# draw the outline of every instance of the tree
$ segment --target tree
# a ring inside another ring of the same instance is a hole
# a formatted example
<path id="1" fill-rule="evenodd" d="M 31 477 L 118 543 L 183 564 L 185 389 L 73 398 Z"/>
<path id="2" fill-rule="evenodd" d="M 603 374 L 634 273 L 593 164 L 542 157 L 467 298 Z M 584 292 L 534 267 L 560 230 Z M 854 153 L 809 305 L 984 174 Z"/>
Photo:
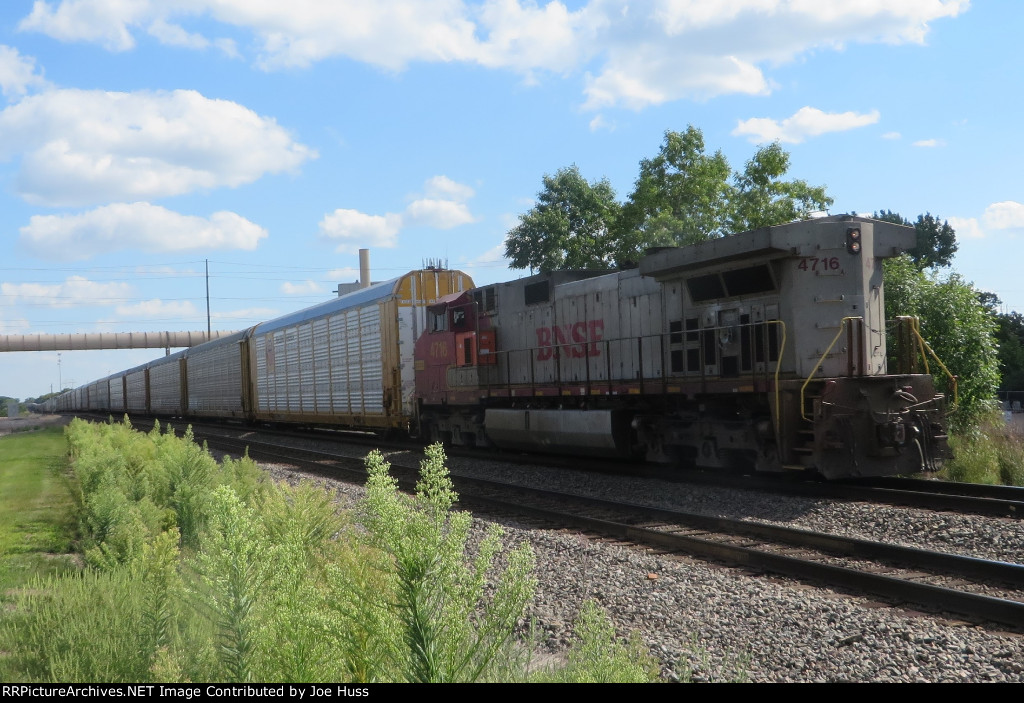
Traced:
<path id="1" fill-rule="evenodd" d="M 916 235 L 916 246 L 908 255 L 919 269 L 949 266 L 958 248 L 954 228 L 945 221 L 939 222 L 939 218 L 927 213 L 918 216 L 917 221 L 913 223 L 893 211 L 883 210 L 872 215 L 877 219 L 889 222 L 915 227 Z"/>
<path id="2" fill-rule="evenodd" d="M 638 258 L 646 247 L 690 244 L 726 234 L 729 221 L 731 188 L 728 181 L 731 171 L 727 160 L 720 150 L 707 156 L 702 131 L 690 125 L 685 132 L 666 131 L 659 153 L 654 158 L 640 160 L 640 173 L 632 193 L 624 206 L 616 231 L 617 248 L 616 256 L 619 261 Z"/>
<path id="3" fill-rule="evenodd" d="M 952 374 L 956 376 L 959 401 L 954 423 L 962 427 L 970 423 L 991 404 L 1000 382 L 998 348 L 996 341 L 996 320 L 982 302 L 976 289 L 955 272 L 941 279 L 936 271 L 926 273 L 907 255 L 884 261 L 884 280 L 886 316 L 888 320 L 905 314 L 920 317 L 922 335 Z M 941 371 L 933 365 L 931 370 L 941 388 L 951 395 L 952 390 Z"/>
<path id="4" fill-rule="evenodd" d="M 640 172 L 628 200 L 620 206 L 607 179 L 588 184 L 574 165 L 544 178 L 544 188 L 538 195 L 538 204 L 520 218 L 520 223 L 506 235 L 506 256 L 511 259 L 511 267 L 547 271 L 563 268 L 605 268 L 637 261 L 649 247 L 688 245 L 735 232 L 791 221 L 832 204 L 823 186 L 812 187 L 802 180 L 782 181 L 790 165 L 789 156 L 777 142 L 759 149 L 741 173 L 733 173 L 721 150 L 708 155 L 701 131 L 691 125 L 684 132 L 666 131 L 658 155 L 640 160 Z"/>
<path id="5" fill-rule="evenodd" d="M 734 175 L 734 189 L 731 199 L 730 228 L 731 232 L 739 232 L 806 218 L 811 212 L 825 210 L 834 202 L 827 194 L 824 186 L 811 187 L 804 180 L 780 181 L 788 170 L 790 163 L 789 154 L 776 142 L 760 148 L 746 164 L 744 173 Z"/>
<path id="6" fill-rule="evenodd" d="M 609 233 L 619 214 L 620 206 L 615 198 L 615 193 L 607 179 L 588 183 L 576 165 L 558 170 L 554 176 L 544 175 L 543 188 L 538 194 L 538 204 L 521 216 L 519 224 L 508 233 L 505 243 L 506 255 L 511 261 L 512 268 L 548 271 L 562 269 L 609 268 L 613 262 Z"/>
<path id="7" fill-rule="evenodd" d="M 1010 313 L 997 315 L 997 324 L 996 337 L 999 347 L 999 357 L 1002 380 L 999 390 L 1006 391 L 1024 391 L 1024 316 L 1017 312 Z"/>

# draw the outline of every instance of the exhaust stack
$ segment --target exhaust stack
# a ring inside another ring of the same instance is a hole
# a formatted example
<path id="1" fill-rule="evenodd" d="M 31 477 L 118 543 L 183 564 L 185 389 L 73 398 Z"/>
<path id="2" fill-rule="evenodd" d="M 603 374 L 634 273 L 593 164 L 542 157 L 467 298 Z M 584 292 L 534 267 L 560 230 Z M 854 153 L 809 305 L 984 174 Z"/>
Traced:
<path id="1" fill-rule="evenodd" d="M 369 254 L 369 249 L 359 249 L 360 283 L 360 288 L 368 288 L 371 284 Z"/>

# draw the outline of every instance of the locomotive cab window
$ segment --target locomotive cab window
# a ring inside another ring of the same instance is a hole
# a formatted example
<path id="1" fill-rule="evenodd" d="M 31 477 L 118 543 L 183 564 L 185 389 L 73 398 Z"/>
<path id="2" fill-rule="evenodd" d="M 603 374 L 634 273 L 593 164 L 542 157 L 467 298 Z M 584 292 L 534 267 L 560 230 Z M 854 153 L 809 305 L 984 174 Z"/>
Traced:
<path id="1" fill-rule="evenodd" d="M 443 310 L 439 312 L 435 312 L 431 310 L 429 313 L 430 319 L 429 328 L 431 332 L 442 332 L 447 330 L 447 310 Z"/>
<path id="2" fill-rule="evenodd" d="M 547 302 L 550 298 L 550 293 L 549 280 L 542 281 L 524 286 L 524 304 L 529 305 Z"/>
<path id="3" fill-rule="evenodd" d="M 492 313 L 496 312 L 496 290 L 494 286 L 483 289 L 478 289 L 473 292 L 473 299 L 476 304 L 479 311 L 487 313 Z"/>
<path id="4" fill-rule="evenodd" d="M 686 283 L 690 293 L 691 299 L 696 303 L 704 302 L 725 296 L 725 290 L 718 273 L 689 278 Z"/>
<path id="5" fill-rule="evenodd" d="M 466 311 L 462 308 L 457 308 L 451 311 L 452 317 L 452 326 L 456 329 L 465 327 L 466 323 Z"/>
<path id="6" fill-rule="evenodd" d="M 732 297 L 774 292 L 776 289 L 770 268 L 767 264 L 722 272 L 722 276 L 728 295 Z"/>

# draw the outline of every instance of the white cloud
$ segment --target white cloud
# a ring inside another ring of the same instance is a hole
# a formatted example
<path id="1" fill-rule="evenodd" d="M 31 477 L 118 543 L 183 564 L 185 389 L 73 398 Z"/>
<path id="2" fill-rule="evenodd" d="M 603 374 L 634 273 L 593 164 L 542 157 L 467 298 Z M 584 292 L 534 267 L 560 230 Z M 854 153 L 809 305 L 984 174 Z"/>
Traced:
<path id="1" fill-rule="evenodd" d="M 882 135 L 882 139 L 892 140 L 896 140 L 900 139 L 902 135 L 898 132 L 893 131 L 891 132 L 887 132 Z"/>
<path id="2" fill-rule="evenodd" d="M 410 203 L 403 218 L 404 224 L 425 226 L 440 229 L 449 229 L 476 221 L 466 204 L 450 200 L 425 199 L 419 199 Z"/>
<path id="3" fill-rule="evenodd" d="M 467 185 L 458 183 L 443 175 L 438 175 L 427 180 L 425 184 L 425 195 L 429 198 L 445 198 L 460 202 L 463 202 L 473 197 L 475 193 L 474 189 Z"/>
<path id="4" fill-rule="evenodd" d="M 814 49 L 840 49 L 851 42 L 922 43 L 932 21 L 961 14 L 969 5 L 968 0 L 702 0 L 662 0 L 629 4 L 624 0 L 591 0 L 570 11 L 570 2 L 534 0 L 433 0 L 378 0 L 372 3 L 359 0 L 295 0 L 285 3 L 262 0 L 190 0 L 174 3 L 151 0 L 58 0 L 36 3 L 20 26 L 66 41 L 91 41 L 119 51 L 132 48 L 135 33 L 148 32 L 162 42 L 205 49 L 212 41 L 184 30 L 173 18 L 205 16 L 254 34 L 258 53 L 255 61 L 264 68 L 302 67 L 330 57 L 343 56 L 394 71 L 416 62 L 463 62 L 518 72 L 529 82 L 536 81 L 538 71 L 564 75 L 585 73 L 587 107 L 624 106 L 636 109 L 685 97 L 706 98 L 728 93 L 765 94 L 774 84 L 762 72 Z"/>
<path id="5" fill-rule="evenodd" d="M 448 229 L 477 221 L 464 201 L 476 194 L 472 187 L 457 182 L 443 175 L 438 175 L 427 180 L 424 185 L 425 197 L 417 197 L 408 205 L 403 213 L 388 213 L 384 215 L 371 215 L 352 209 L 338 209 L 324 216 L 319 225 L 322 237 L 333 240 L 341 240 L 335 251 L 355 253 L 359 248 L 381 247 L 392 248 L 397 247 L 397 236 L 404 226 L 420 226 L 441 229 Z"/>
<path id="6" fill-rule="evenodd" d="M 592 133 L 602 129 L 609 131 L 614 131 L 616 126 L 614 122 L 610 122 L 601 114 L 597 114 L 589 123 L 589 128 Z"/>
<path id="7" fill-rule="evenodd" d="M 467 272 L 471 272 L 481 269 L 506 269 L 509 262 L 505 257 L 505 244 L 503 241 L 478 256 L 469 259 L 465 259 L 460 262 L 459 267 Z M 477 281 L 478 285 L 481 283 Z"/>
<path id="8" fill-rule="evenodd" d="M 360 276 L 359 269 L 354 267 L 343 267 L 345 268 L 333 269 L 327 272 L 326 278 L 333 281 L 344 282 L 358 281 Z"/>
<path id="9" fill-rule="evenodd" d="M 114 310 L 117 315 L 124 318 L 135 317 L 150 320 L 162 320 L 184 318 L 194 318 L 199 317 L 199 312 L 193 303 L 189 301 L 165 301 L 158 299 L 153 299 L 131 304 L 118 305 Z"/>
<path id="10" fill-rule="evenodd" d="M 0 293 L 7 302 L 17 302 L 61 308 L 102 305 L 114 305 L 134 294 L 134 289 L 130 284 L 118 282 L 102 283 L 91 281 L 81 276 L 70 276 L 63 283 L 55 284 L 20 283 L 0 283 Z"/>
<path id="11" fill-rule="evenodd" d="M 971 218 L 949 217 L 947 221 L 956 230 L 958 238 L 977 239 L 984 238 L 995 232 L 1005 232 L 1011 236 L 1020 234 L 1024 234 L 1024 204 L 1016 201 L 1003 201 L 990 204 L 979 218 Z"/>
<path id="12" fill-rule="evenodd" d="M 357 252 L 359 248 L 393 248 L 397 246 L 397 234 L 401 228 L 402 220 L 401 215 L 390 213 L 383 216 L 366 214 L 357 210 L 340 208 L 324 216 L 319 225 L 322 236 L 339 241 L 336 252 Z"/>
<path id="13" fill-rule="evenodd" d="M 311 280 L 307 280 L 299 283 L 286 282 L 282 284 L 280 289 L 283 294 L 288 295 L 311 295 L 323 293 L 323 287 L 317 282 Z"/>
<path id="14" fill-rule="evenodd" d="M 23 155 L 16 189 L 29 202 L 63 206 L 177 195 L 203 188 L 234 187 L 251 182 L 268 173 L 292 171 L 317 153 L 295 140 L 271 118 L 263 117 L 235 102 L 207 98 L 194 91 L 123 93 L 66 89 L 30 96 L 0 112 L 0 159 Z"/>
<path id="15" fill-rule="evenodd" d="M 246 322 L 250 324 L 264 321 L 275 318 L 284 313 L 280 310 L 275 308 L 257 307 L 227 311 L 213 311 L 210 316 L 214 319 L 222 320 L 226 322 Z"/>
<path id="16" fill-rule="evenodd" d="M 987 227 L 994 229 L 1024 229 L 1024 204 L 1014 201 L 1003 201 L 988 205 L 982 217 Z"/>
<path id="17" fill-rule="evenodd" d="M 467 185 L 458 183 L 443 175 L 437 175 L 425 181 L 425 197 L 417 198 L 407 206 L 402 220 L 404 225 L 425 226 L 440 229 L 449 229 L 476 221 L 465 202 L 475 194 L 474 189 Z"/>
<path id="18" fill-rule="evenodd" d="M 944 141 L 937 139 L 928 139 L 924 140 L 920 140 L 913 142 L 913 146 L 917 147 L 930 148 L 938 147 L 946 145 Z"/>
<path id="19" fill-rule="evenodd" d="M 39 31 L 59 40 L 96 42 L 113 51 L 122 51 L 132 48 L 135 44 L 129 26 L 142 20 L 151 9 L 149 1 L 137 2 L 127 1 L 63 0 L 55 7 L 43 0 L 37 0 L 33 5 L 32 12 L 20 22 L 19 29 Z"/>
<path id="20" fill-rule="evenodd" d="M 223 211 L 212 214 L 209 218 L 185 215 L 145 202 L 121 203 L 101 207 L 81 214 L 33 216 L 28 225 L 20 229 L 22 243 L 38 256 L 53 259 L 83 259 L 94 255 L 118 250 L 131 249 L 152 252 L 166 252 L 202 249 L 232 249 L 253 250 L 267 234 L 266 230 L 233 212 Z"/>
<path id="21" fill-rule="evenodd" d="M 877 123 L 880 116 L 878 110 L 873 110 L 869 113 L 861 114 L 850 111 L 842 113 L 827 113 L 816 108 L 805 106 L 789 117 L 780 122 L 770 118 L 754 118 L 739 121 L 732 134 L 737 136 L 746 135 L 751 142 L 757 143 L 777 140 L 784 143 L 801 143 L 810 137 L 814 137 L 829 132 L 844 131 Z"/>
<path id="22" fill-rule="evenodd" d="M 23 318 L 8 319 L 0 318 L 0 334 L 24 334 L 31 329 L 31 324 L 27 319 Z"/>
<path id="23" fill-rule="evenodd" d="M 0 91 L 6 97 L 18 97 L 26 94 L 32 88 L 42 88 L 47 84 L 41 74 L 36 73 L 35 59 L 23 56 L 15 48 L 0 44 Z"/>
<path id="24" fill-rule="evenodd" d="M 976 239 L 983 238 L 985 234 L 976 218 L 966 218 L 950 217 L 946 220 L 955 231 L 958 239 Z"/>

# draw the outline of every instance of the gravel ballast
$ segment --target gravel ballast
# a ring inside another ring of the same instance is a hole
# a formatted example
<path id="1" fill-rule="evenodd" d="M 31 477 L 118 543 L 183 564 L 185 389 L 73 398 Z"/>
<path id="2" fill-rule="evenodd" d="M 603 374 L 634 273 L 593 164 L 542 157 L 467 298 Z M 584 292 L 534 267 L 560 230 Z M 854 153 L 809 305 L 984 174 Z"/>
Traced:
<path id="1" fill-rule="evenodd" d="M 636 632 L 661 664 L 666 679 L 685 677 L 700 681 L 807 682 L 1024 682 L 1024 635 L 903 608 L 783 578 L 657 553 L 557 530 L 535 528 L 503 519 L 508 543 L 530 542 L 536 555 L 539 586 L 531 611 L 546 650 L 563 653 L 571 640 L 571 625 L 583 600 L 593 597 L 610 613 L 620 635 Z M 504 472 L 536 485 L 757 521 L 1017 562 L 1024 556 L 1024 528 L 1021 521 L 715 488 L 530 467 L 452 458 L 448 462 L 453 472 L 479 473 L 495 479 Z M 317 478 L 349 506 L 362 495 L 362 487 Z M 295 481 L 304 474 L 281 466 L 268 467 L 276 478 Z M 409 460 L 400 452 L 391 460 Z M 478 518 L 475 522 L 481 531 L 486 523 Z"/>

